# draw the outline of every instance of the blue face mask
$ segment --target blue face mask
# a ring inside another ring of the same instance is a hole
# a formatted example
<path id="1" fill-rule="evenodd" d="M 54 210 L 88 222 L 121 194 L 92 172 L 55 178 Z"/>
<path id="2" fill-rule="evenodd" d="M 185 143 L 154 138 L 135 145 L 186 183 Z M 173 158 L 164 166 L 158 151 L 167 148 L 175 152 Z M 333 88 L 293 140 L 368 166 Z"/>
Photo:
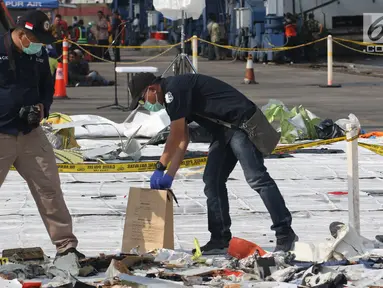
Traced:
<path id="1" fill-rule="evenodd" d="M 153 104 L 148 101 L 145 101 L 144 105 L 142 106 L 147 110 L 153 112 L 157 112 L 165 108 L 163 105 L 158 102 L 157 95 L 156 96 L 156 102 Z"/>
<path id="2" fill-rule="evenodd" d="M 22 47 L 22 51 L 27 54 L 29 55 L 33 55 L 39 53 L 41 51 L 43 44 L 41 43 L 34 43 L 29 40 L 28 37 L 25 36 L 28 40 L 30 43 L 28 47 L 24 47 L 21 40 L 20 41 Z"/>

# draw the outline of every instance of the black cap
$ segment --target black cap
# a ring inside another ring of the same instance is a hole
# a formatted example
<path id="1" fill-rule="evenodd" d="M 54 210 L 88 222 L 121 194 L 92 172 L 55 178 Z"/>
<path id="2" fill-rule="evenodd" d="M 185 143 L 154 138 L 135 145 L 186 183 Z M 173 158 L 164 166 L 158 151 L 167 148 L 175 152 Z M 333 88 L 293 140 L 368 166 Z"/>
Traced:
<path id="1" fill-rule="evenodd" d="M 51 32 L 50 27 L 50 22 L 48 16 L 43 12 L 38 10 L 30 11 L 21 17 L 17 24 L 18 27 L 22 28 L 27 31 L 34 35 L 41 43 L 46 44 L 52 44 L 55 40 Z"/>
<path id="2" fill-rule="evenodd" d="M 129 109 L 134 110 L 138 105 L 138 103 L 141 99 L 143 93 L 146 88 L 155 82 L 156 79 L 159 79 L 152 73 L 139 73 L 132 77 L 132 78 L 128 85 L 132 96 L 132 102 Z"/>

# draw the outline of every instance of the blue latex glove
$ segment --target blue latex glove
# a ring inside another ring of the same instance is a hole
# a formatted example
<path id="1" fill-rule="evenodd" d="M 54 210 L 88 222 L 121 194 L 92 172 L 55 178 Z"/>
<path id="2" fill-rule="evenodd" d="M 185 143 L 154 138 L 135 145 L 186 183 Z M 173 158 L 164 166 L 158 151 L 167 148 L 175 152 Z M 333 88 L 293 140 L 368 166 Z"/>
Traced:
<path id="1" fill-rule="evenodd" d="M 160 189 L 170 189 L 172 185 L 173 179 L 173 177 L 167 174 L 166 174 L 160 179 L 159 183 Z"/>
<path id="2" fill-rule="evenodd" d="M 156 170 L 155 170 L 150 179 L 150 185 L 151 189 L 161 189 L 160 186 L 160 181 L 163 177 L 164 175 L 164 171 Z"/>

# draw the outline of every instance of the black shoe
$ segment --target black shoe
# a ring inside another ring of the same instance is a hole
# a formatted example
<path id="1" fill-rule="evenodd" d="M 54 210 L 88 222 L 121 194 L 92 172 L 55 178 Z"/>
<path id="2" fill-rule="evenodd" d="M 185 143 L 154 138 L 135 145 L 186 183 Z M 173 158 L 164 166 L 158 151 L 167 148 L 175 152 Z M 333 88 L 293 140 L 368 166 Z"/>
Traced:
<path id="1" fill-rule="evenodd" d="M 226 254 L 228 249 L 230 240 L 211 240 L 205 245 L 200 247 L 203 256 L 204 255 L 221 255 Z M 192 251 L 193 256 L 194 255 L 196 251 L 194 248 Z"/>
<path id="2" fill-rule="evenodd" d="M 283 251 L 283 252 L 287 252 L 291 251 L 294 247 L 295 241 L 296 243 L 299 239 L 298 237 L 292 229 L 287 235 L 283 235 L 277 236 L 277 244 L 275 248 L 274 252 Z"/>
<path id="3" fill-rule="evenodd" d="M 64 251 L 65 252 L 59 253 L 57 251 L 56 255 L 56 259 L 58 257 L 60 257 L 64 256 L 70 253 L 74 253 L 77 257 L 78 259 L 82 259 L 86 258 L 86 256 L 78 251 L 77 250 L 76 248 L 70 248 Z"/>

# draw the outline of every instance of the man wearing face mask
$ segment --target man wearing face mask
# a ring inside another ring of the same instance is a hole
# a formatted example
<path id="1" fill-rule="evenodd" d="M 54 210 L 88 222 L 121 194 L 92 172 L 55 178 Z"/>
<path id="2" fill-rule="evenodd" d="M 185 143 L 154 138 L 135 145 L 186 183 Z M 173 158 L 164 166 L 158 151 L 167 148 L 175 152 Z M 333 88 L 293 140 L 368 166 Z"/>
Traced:
<path id="1" fill-rule="evenodd" d="M 268 173 L 264 163 L 264 156 L 270 154 L 275 148 L 280 138 L 280 134 L 275 131 L 259 108 L 244 95 L 226 83 L 209 76 L 198 74 L 189 74 L 165 78 L 156 77 L 150 73 L 142 73 L 133 77 L 129 85 L 133 100 L 130 109 L 136 109 L 139 104 L 146 109 L 154 112 L 165 108 L 171 120 L 170 131 L 163 153 L 150 180 L 151 189 L 167 189 L 171 188 L 174 177 L 184 157 L 189 141 L 188 123 L 194 121 L 210 132 L 213 137 L 203 178 L 205 185 L 204 193 L 207 197 L 208 227 L 211 234 L 211 240 L 205 245 L 201 247 L 203 254 L 219 254 L 226 253 L 232 235 L 230 229 L 231 223 L 226 183 L 237 162 L 241 164 L 247 181 L 251 188 L 258 192 L 270 214 L 273 224 L 270 228 L 275 231 L 277 242 L 275 251 L 288 251 L 292 249 L 295 242 L 298 238 L 291 227 L 292 217 L 276 184 Z"/>
<path id="2" fill-rule="evenodd" d="M 42 48 L 43 44 L 53 44 L 54 38 L 49 30 L 50 26 L 48 17 L 41 11 L 34 10 L 29 12 L 20 18 L 16 28 L 0 36 L 0 153 L 0 186 L 2 185 L 12 165 L 26 181 L 28 185 L 52 242 L 56 247 L 58 257 L 70 253 L 74 253 L 80 258 L 86 257 L 76 250 L 78 241 L 72 231 L 72 219 L 65 203 L 60 185 L 60 180 L 53 149 L 39 124 L 43 118 L 48 117 L 53 98 L 53 82 L 46 50 Z"/>

